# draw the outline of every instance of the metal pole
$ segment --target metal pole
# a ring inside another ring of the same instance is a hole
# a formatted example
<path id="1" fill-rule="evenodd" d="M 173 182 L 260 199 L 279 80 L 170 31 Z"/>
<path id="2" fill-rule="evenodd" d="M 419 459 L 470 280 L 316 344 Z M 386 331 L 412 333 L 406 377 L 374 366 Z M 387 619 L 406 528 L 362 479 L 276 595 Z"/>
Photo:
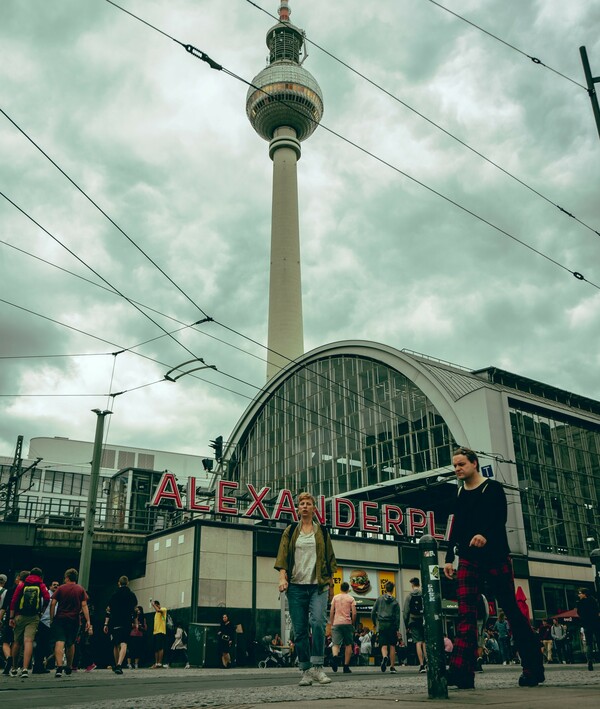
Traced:
<path id="1" fill-rule="evenodd" d="M 430 535 L 423 535 L 419 541 L 424 623 L 425 629 L 425 639 L 427 654 L 427 664 L 428 698 L 433 699 L 448 699 L 447 681 L 445 667 L 445 658 L 441 601 L 440 570 L 438 558 L 438 545 L 436 539 Z"/>
<path id="2" fill-rule="evenodd" d="M 596 595 L 597 599 L 600 599 L 600 548 L 596 548 L 590 552 L 590 559 L 594 567 L 595 573 L 595 583 Z"/>
<path id="3" fill-rule="evenodd" d="M 589 94 L 595 119 L 598 132 L 600 138 L 600 109 L 594 84 L 600 82 L 600 77 L 593 77 L 591 71 L 585 46 L 581 46 L 580 51 L 584 72 L 586 78 L 588 94 Z"/>
<path id="4" fill-rule="evenodd" d="M 79 566 L 79 584 L 86 588 L 89 584 L 93 539 L 95 517 L 96 511 L 97 491 L 99 478 L 104 424 L 104 418 L 113 412 L 106 410 L 93 409 L 93 411 L 97 416 L 95 439 L 94 444 L 87 504 Z"/>

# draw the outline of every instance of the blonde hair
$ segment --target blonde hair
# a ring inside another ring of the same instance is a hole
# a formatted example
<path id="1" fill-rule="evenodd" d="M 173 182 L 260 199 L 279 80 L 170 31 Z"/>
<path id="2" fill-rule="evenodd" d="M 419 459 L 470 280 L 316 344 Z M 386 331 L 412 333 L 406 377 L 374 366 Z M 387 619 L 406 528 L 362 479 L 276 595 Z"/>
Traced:
<path id="1" fill-rule="evenodd" d="M 310 499 L 315 507 L 316 505 L 316 501 L 313 495 L 305 491 L 298 494 L 298 503 L 305 499 Z"/>

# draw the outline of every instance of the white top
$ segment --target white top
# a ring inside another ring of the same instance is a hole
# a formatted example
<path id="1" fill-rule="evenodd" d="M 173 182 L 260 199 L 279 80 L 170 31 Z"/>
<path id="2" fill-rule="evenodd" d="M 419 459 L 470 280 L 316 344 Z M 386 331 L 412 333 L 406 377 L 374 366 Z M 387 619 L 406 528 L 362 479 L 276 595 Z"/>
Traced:
<path id="1" fill-rule="evenodd" d="M 291 577 L 291 583 L 298 584 L 317 584 L 316 561 L 317 563 L 315 532 L 315 525 L 313 521 L 313 530 L 309 533 L 300 532 L 296 541 L 295 549 L 294 564 Z"/>

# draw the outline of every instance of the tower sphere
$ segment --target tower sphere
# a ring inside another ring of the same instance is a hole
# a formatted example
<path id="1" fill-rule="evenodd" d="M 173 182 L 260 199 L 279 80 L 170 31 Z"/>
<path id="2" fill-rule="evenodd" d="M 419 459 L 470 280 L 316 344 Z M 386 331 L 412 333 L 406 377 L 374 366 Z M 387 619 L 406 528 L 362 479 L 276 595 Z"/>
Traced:
<path id="1" fill-rule="evenodd" d="M 249 119 L 256 132 L 267 141 L 272 140 L 275 129 L 286 126 L 293 128 L 299 141 L 306 139 L 313 133 L 323 114 L 323 99 L 321 89 L 312 75 L 299 64 L 299 53 L 303 43 L 303 32 L 287 22 L 275 25 L 267 34 L 267 45 L 270 50 L 270 64 L 255 77 L 247 94 L 246 111 Z"/>

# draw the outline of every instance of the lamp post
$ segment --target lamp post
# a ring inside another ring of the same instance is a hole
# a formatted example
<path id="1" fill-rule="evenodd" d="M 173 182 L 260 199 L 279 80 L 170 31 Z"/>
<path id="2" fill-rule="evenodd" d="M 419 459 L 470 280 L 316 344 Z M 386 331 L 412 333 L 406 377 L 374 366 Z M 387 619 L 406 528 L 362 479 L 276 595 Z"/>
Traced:
<path id="1" fill-rule="evenodd" d="M 93 411 L 97 416 L 95 439 L 94 444 L 87 504 L 79 566 L 79 583 L 86 589 L 89 583 L 91 560 L 96 509 L 97 493 L 101 460 L 104 423 L 104 418 L 113 412 L 106 410 L 93 409 Z"/>

